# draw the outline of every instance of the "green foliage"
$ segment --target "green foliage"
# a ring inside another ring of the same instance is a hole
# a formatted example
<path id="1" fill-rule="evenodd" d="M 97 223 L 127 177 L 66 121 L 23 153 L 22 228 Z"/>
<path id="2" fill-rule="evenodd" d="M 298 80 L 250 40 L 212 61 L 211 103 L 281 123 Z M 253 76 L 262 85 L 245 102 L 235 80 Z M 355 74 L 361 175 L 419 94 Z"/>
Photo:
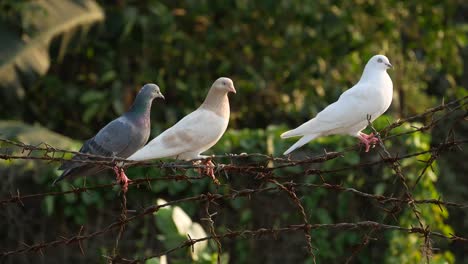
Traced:
<path id="1" fill-rule="evenodd" d="M 38 76 L 44 75 L 48 70 L 51 63 L 48 50 L 52 39 L 58 36 L 61 37 L 60 47 L 58 51 L 58 58 L 62 59 L 70 42 L 78 30 L 82 29 L 83 34 L 87 32 L 92 24 L 104 19 L 104 14 L 100 7 L 92 0 L 60 0 L 38 1 L 13 1 L 7 0 L 0 5 L 2 11 L 0 17 L 0 53 L 0 74 L 2 93 L 8 100 L 0 109 L 5 110 L 19 102 L 24 102 L 24 97 L 26 93 L 26 89 L 33 85 Z M 19 22 L 21 27 L 8 26 Z"/>
<path id="2" fill-rule="evenodd" d="M 435 2 L 431 4 L 394 1 L 342 1 L 331 4 L 326 1 L 305 4 L 300 1 L 279 1 L 276 5 L 239 0 L 216 4 L 206 1 L 177 3 L 172 1 L 147 1 L 137 5 L 130 4 L 119 7 L 113 4 L 105 5 L 107 19 L 103 29 L 83 43 L 83 48 L 73 50 L 64 57 L 63 64 L 54 63 L 50 72 L 37 86 L 31 87 L 26 94 L 35 104 L 27 105 L 25 111 L 14 111 L 13 115 L 29 120 L 37 120 L 53 129 L 75 137 L 90 137 L 101 125 L 126 109 L 137 91 L 144 83 L 154 82 L 160 85 L 169 103 L 155 105 L 156 130 L 160 131 L 197 107 L 204 97 L 212 81 L 223 74 L 233 78 L 239 93 L 232 97 L 232 109 L 231 128 L 264 128 L 273 123 L 287 122 L 295 125 L 305 120 L 338 97 L 341 92 L 356 82 L 368 58 L 375 53 L 386 53 L 396 68 L 390 72 L 395 82 L 395 99 L 392 107 L 397 115 L 409 115 L 434 105 L 440 96 L 451 97 L 467 94 L 461 86 L 462 54 L 460 47 L 466 42 L 467 25 L 455 18 L 457 1 Z M 414 12 L 427 15 L 422 19 L 412 19 Z M 52 100 L 61 111 L 47 109 Z M 56 121 L 68 119 L 68 126 Z M 418 104 L 406 103 L 417 97 Z M 65 68 L 60 65 L 71 65 Z"/>
<path id="3" fill-rule="evenodd" d="M 43 143 L 47 143 L 58 148 L 68 149 L 79 144 L 67 137 L 51 131 L 39 125 L 32 126 L 18 121 L 0 121 L 0 134 L 1 138 L 6 139 L 14 140 L 22 142 L 26 144 L 38 145 Z"/>
<path id="4" fill-rule="evenodd" d="M 0 106 L 0 119 L 20 120 L 33 126 L 14 121 L 0 122 L 0 136 L 35 144 L 46 142 L 56 147 L 77 150 L 81 144 L 67 138 L 87 139 L 96 133 L 103 125 L 125 111 L 142 85 L 149 82 L 158 83 L 167 101 L 154 103 L 152 113 L 152 138 L 200 105 L 212 82 L 221 75 L 233 78 L 238 93 L 230 96 L 232 114 L 228 131 L 207 154 L 255 152 L 278 156 L 296 140 L 281 140 L 279 134 L 308 120 L 357 81 L 368 58 L 375 53 L 387 54 L 395 68 L 390 74 L 394 82 L 394 101 L 387 115 L 375 121 L 377 130 L 399 117 L 415 114 L 440 102 L 442 98 L 449 99 L 467 96 L 466 53 L 468 24 L 463 12 L 468 6 L 460 0 L 414 2 L 408 1 L 261 1 L 232 0 L 228 1 L 101 1 L 102 9 L 92 0 L 22 1 L 4 0 L 0 5 L 0 87 L 9 93 Z M 109 189 L 57 197 L 48 196 L 40 203 L 44 220 L 74 233 L 82 225 L 98 228 L 100 222 L 114 222 L 116 213 L 108 207 L 119 203 L 117 186 L 112 193 Z M 288 198 L 271 194 L 264 197 L 275 201 L 274 208 L 265 206 L 255 199 L 234 199 L 219 207 L 224 209 L 215 220 L 217 231 L 224 232 L 232 228 L 258 228 L 258 224 L 276 226 L 302 221 L 295 210 L 290 210 Z M 382 212 L 348 193 L 336 194 L 322 189 L 304 190 L 298 192 L 312 223 L 330 223 L 344 221 L 381 220 Z M 180 232 L 171 216 L 175 207 L 162 209 L 150 220 L 128 227 L 139 238 L 123 248 L 136 256 L 151 255 L 187 239 L 186 232 Z M 420 247 L 425 243 L 420 236 L 388 231 L 382 241 L 358 256 L 358 263 L 417 263 L 425 259 Z M 222 188 L 218 189 L 208 179 L 195 182 L 154 181 L 128 194 L 129 206 L 138 207 L 154 203 L 155 197 L 171 200 L 207 192 L 228 192 Z M 389 167 L 379 166 L 323 175 L 327 181 L 377 194 L 399 194 L 398 181 Z M 49 190 L 49 184 L 59 173 L 52 165 L 35 162 L 1 161 L 0 169 L 12 179 L 20 179 L 7 189 L 35 192 Z M 288 237 L 287 242 L 239 239 L 224 249 L 223 261 L 230 259 L 237 263 L 252 263 L 252 256 L 261 261 L 268 254 L 279 259 L 288 252 L 297 252 L 293 237 Z M 327 230 L 315 230 L 311 234 L 319 263 L 343 263 L 356 244 L 361 243 L 363 234 L 356 232 L 339 233 Z M 454 182 L 445 189 L 457 188 L 457 194 L 468 193 L 456 175 L 462 175 L 464 170 L 458 166 L 463 157 L 455 156 L 452 168 L 436 163 L 427 171 L 414 191 L 414 198 L 439 198 L 438 184 L 445 180 L 437 175 L 449 175 Z M 392 153 L 408 153 L 425 150 L 446 136 L 442 127 L 440 134 L 419 133 L 393 138 L 385 143 Z M 347 136 L 330 136 L 315 140 L 296 152 L 297 158 L 342 150 L 357 143 L 355 139 Z M 463 224 L 464 214 L 452 221 L 446 208 L 421 204 L 420 209 L 431 229 L 447 234 Z M 294 167 L 278 172 L 278 176 L 299 173 L 316 166 L 324 170 L 345 167 L 380 158 L 373 149 L 370 153 L 349 152 L 342 158 L 309 167 Z M 196 175 L 195 171 L 174 171 L 139 167 L 127 169 L 130 178 L 171 176 L 180 173 Z M 433 252 L 432 263 L 454 262 L 463 258 L 463 249 L 452 253 L 443 241 L 434 241 L 441 250 Z M 414 183 L 425 165 L 414 158 L 402 161 L 403 170 L 410 183 Z M 257 187 L 258 181 L 241 175 L 227 175 L 219 179 L 239 188 Z M 216 263 L 216 247 L 210 241 L 199 255 L 198 263 Z M 200 219 L 200 204 L 184 203 L 177 207 L 193 219 Z M 406 209 L 395 224 L 409 227 L 418 225 L 411 212 Z M 64 191 L 85 184 L 84 178 L 61 183 L 53 190 Z M 108 245 L 89 245 L 89 254 L 95 256 L 111 254 Z M 171 263 L 186 262 L 192 258 L 187 250 L 169 256 Z M 86 179 L 87 184 L 105 184 L 111 179 L 99 176 Z M 259 250 L 255 245 L 270 246 L 276 243 L 282 246 L 281 252 Z M 311 175 L 297 180 L 309 183 L 321 183 L 319 176 Z M 89 26 L 105 17 L 105 21 L 97 30 L 88 32 Z M 60 13 L 51 12 L 45 3 L 60 4 Z M 240 163 L 259 162 L 254 158 L 235 160 Z M 412 129 L 407 125 L 391 132 L 398 133 Z M 298 256 L 297 262 L 310 263 L 310 258 Z M 153 258 L 146 263 L 163 263 L 164 259 Z M 467 200 L 462 196 L 453 196 L 451 200 Z M 11 98 L 23 97 L 21 104 Z M 76 30 L 86 37 L 77 37 Z M 418 157 L 427 160 L 429 155 Z"/>
<path id="5" fill-rule="evenodd" d="M 426 259 L 426 254 L 433 258 L 431 262 L 438 263 L 454 263 L 455 259 L 453 255 L 450 251 L 440 251 L 432 252 L 424 248 L 425 242 L 423 237 L 413 234 L 409 235 L 398 232 L 392 232 L 389 237 L 390 241 L 390 249 L 387 253 L 388 257 L 386 259 L 387 263 L 419 263 Z M 425 206 L 418 206 L 421 215 L 430 216 L 423 219 L 423 224 L 428 226 L 447 236 L 454 233 L 454 230 L 444 222 L 448 217 L 447 207 L 435 205 L 427 205 Z M 412 193 L 414 199 L 439 199 L 440 195 L 436 189 L 434 184 L 438 181 L 439 170 L 436 162 L 433 162 L 431 167 L 425 171 L 421 178 L 419 183 Z M 392 145 L 401 146 L 406 146 L 405 151 L 412 152 L 427 150 L 430 146 L 430 137 L 426 134 L 416 133 L 405 137 L 401 137 L 392 141 Z M 401 163 L 403 172 L 411 184 L 414 184 L 425 168 L 426 164 L 417 160 L 409 159 Z M 410 208 L 406 208 L 399 220 L 400 225 L 408 228 L 420 225 Z M 400 133 L 411 130 L 411 126 L 420 128 L 421 124 L 413 123 L 415 124 L 407 124 L 395 130 L 394 133 Z M 429 160 L 430 154 L 419 156 L 419 160 Z"/>
<path id="6" fill-rule="evenodd" d="M 155 218 L 154 219 L 157 226 L 162 233 L 156 237 L 158 240 L 162 240 L 167 250 L 177 246 L 188 239 L 205 238 L 207 234 L 199 223 L 193 222 L 187 214 L 179 206 L 166 206 L 154 213 Z M 193 247 L 181 252 L 173 254 L 171 257 L 171 263 L 186 263 L 188 262 L 202 264 L 216 263 L 218 253 L 210 251 L 208 247 L 208 241 L 203 241 L 193 245 Z M 164 204 L 167 202 L 161 199 L 157 201 L 158 206 Z M 186 251 L 189 251 L 191 257 L 187 258 Z M 228 263 L 226 257 L 224 262 L 224 263 Z"/>
<path id="7" fill-rule="evenodd" d="M 68 149 L 79 148 L 78 143 L 67 137 L 53 132 L 39 125 L 31 126 L 18 121 L 0 121 L 0 138 L 23 142 L 27 144 L 42 146 L 46 143 L 54 147 Z M 34 184 L 42 184 L 46 183 L 57 176 L 56 168 L 45 163 L 32 160 L 0 160 L 0 171 L 6 175 L 6 179 L 12 180 L 16 178 L 21 178 L 31 176 Z M 21 148 L 2 143 L 0 143 L 1 154 L 10 154 L 19 155 L 25 152 Z M 46 211 L 49 212 L 52 210 L 52 202 L 49 197 L 46 203 L 50 206 L 46 206 Z M 44 153 L 36 152 L 32 156 L 40 156 Z"/>

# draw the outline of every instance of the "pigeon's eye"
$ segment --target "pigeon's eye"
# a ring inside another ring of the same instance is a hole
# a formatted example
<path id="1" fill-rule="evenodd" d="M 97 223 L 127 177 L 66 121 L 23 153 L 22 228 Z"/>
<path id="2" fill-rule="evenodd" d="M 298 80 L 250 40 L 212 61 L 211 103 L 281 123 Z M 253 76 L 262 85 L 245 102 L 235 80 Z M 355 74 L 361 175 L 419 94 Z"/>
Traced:
<path id="1" fill-rule="evenodd" d="M 226 82 L 223 82 L 223 85 L 226 85 Z"/>
<path id="2" fill-rule="evenodd" d="M 384 62 L 383 61 L 380 57 L 377 61 L 380 63 Z"/>

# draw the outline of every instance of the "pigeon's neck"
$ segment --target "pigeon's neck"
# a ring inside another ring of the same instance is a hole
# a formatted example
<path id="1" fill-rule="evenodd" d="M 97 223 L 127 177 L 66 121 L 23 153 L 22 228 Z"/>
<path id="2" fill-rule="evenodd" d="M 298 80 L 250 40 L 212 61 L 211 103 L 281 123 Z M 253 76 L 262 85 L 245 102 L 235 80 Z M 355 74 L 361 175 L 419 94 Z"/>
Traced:
<path id="1" fill-rule="evenodd" d="M 385 70 L 377 69 L 372 68 L 366 65 L 366 66 L 360 79 L 359 82 L 366 82 L 375 80 L 376 78 L 380 78 L 386 74 L 387 74 Z"/>
<path id="2" fill-rule="evenodd" d="M 129 110 L 128 113 L 130 113 L 142 116 L 148 116 L 149 118 L 151 106 L 152 100 L 148 100 L 148 98 L 144 98 L 141 96 L 137 96 L 134 103 L 133 104 Z"/>
<path id="3" fill-rule="evenodd" d="M 213 112 L 219 116 L 223 118 L 229 118 L 230 111 L 229 102 L 228 96 L 226 91 L 221 91 L 217 89 L 211 88 L 205 100 L 201 106 L 199 107 L 202 109 L 209 110 Z"/>

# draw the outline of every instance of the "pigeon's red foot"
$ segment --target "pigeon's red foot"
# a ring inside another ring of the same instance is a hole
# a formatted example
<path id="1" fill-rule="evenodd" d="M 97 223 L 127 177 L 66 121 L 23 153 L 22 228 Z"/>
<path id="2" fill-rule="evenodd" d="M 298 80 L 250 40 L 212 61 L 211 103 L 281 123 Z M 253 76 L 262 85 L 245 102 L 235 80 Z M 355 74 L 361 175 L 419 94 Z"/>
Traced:
<path id="1" fill-rule="evenodd" d="M 360 141 L 360 142 L 364 144 L 366 148 L 365 152 L 367 152 L 369 151 L 371 146 L 374 147 L 377 142 L 378 144 L 379 140 L 373 133 L 372 133 L 368 135 L 361 132 L 360 133 L 358 137 Z"/>
<path id="2" fill-rule="evenodd" d="M 126 193 L 128 190 L 128 186 L 131 181 L 126 175 L 123 169 L 117 166 L 114 166 L 113 169 L 116 175 L 116 180 L 121 186 L 123 192 Z"/>
<path id="3" fill-rule="evenodd" d="M 200 169 L 199 172 L 201 174 L 203 173 L 210 177 L 216 185 L 219 185 L 220 183 L 218 179 L 216 177 L 214 173 L 215 165 L 211 160 L 212 159 L 207 159 L 203 162 L 202 162 L 206 167 L 204 170 Z"/>

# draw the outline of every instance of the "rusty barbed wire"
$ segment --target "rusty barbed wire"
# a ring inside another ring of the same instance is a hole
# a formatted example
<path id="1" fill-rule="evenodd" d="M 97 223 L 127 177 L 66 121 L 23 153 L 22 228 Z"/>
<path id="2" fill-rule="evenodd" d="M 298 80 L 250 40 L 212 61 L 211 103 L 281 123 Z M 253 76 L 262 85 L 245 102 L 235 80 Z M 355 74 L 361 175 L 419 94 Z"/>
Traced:
<path id="1" fill-rule="evenodd" d="M 217 213 L 210 213 L 209 211 L 210 205 L 212 201 L 208 200 L 207 200 L 205 204 L 205 213 L 206 217 L 199 219 L 206 222 L 207 222 L 209 227 L 209 231 L 214 241 L 215 241 L 218 255 L 217 256 L 217 264 L 221 264 L 222 245 L 220 241 L 216 232 L 215 225 L 213 218 Z"/>
<path id="2" fill-rule="evenodd" d="M 213 235 L 196 239 L 188 239 L 175 247 L 159 253 L 139 259 L 130 259 L 118 257 L 116 258 L 109 258 L 115 263 L 127 263 L 131 264 L 138 263 L 143 263 L 147 260 L 169 254 L 177 250 L 190 247 L 196 243 L 208 240 L 217 239 L 219 240 L 224 239 L 232 239 L 240 237 L 258 237 L 267 235 L 272 236 L 276 236 L 280 233 L 301 231 L 306 230 L 326 229 L 333 230 L 341 230 L 372 229 L 385 231 L 390 230 L 395 230 L 410 233 L 416 233 L 424 235 L 427 233 L 429 236 L 447 239 L 453 241 L 459 241 L 468 242 L 467 239 L 455 235 L 447 236 L 438 232 L 434 232 L 415 227 L 409 228 L 398 226 L 383 224 L 372 221 L 360 221 L 362 222 L 350 223 L 320 224 L 299 224 L 276 228 L 261 228 L 254 230 L 249 230 L 231 231 L 214 236 Z"/>
<path id="3" fill-rule="evenodd" d="M 247 174 L 253 174 L 257 176 L 258 172 L 263 172 L 264 174 L 260 176 L 260 178 L 269 177 L 267 178 L 279 180 L 295 178 L 299 176 L 320 175 L 334 173 L 358 168 L 374 166 L 380 164 L 384 164 L 390 162 L 394 162 L 430 153 L 439 153 L 448 150 L 452 147 L 462 145 L 468 143 L 468 140 L 462 140 L 447 142 L 427 150 L 391 158 L 387 158 L 383 157 L 381 160 L 377 161 L 359 164 L 331 170 L 308 169 L 302 173 L 290 174 L 287 176 L 274 176 L 272 175 L 266 176 L 270 171 L 285 167 L 257 168 L 253 166 L 233 165 L 225 165 L 218 169 L 218 173 L 223 170 L 230 171 L 241 171 Z M 84 187 L 77 187 L 71 186 L 72 190 L 21 195 L 18 189 L 15 193 L 10 193 L 10 197 L 1 199 L 0 202 L 0 207 L 8 204 L 15 203 L 23 205 L 24 200 L 44 197 L 49 196 L 59 196 L 72 193 L 77 194 L 93 190 L 108 188 L 118 185 L 118 183 L 112 183 L 94 186 Z M 147 182 L 160 181 L 189 181 L 206 179 L 206 177 L 200 176 L 190 176 L 179 174 L 180 175 L 157 177 L 159 178 L 147 178 L 134 179 L 130 185 L 139 185 Z M 310 162 L 321 160 L 322 162 L 329 159 L 320 157 L 316 158 L 306 159 Z M 335 153 L 328 153 L 329 157 L 335 157 Z M 198 166 L 187 165 L 190 167 L 197 168 Z M 296 166 L 291 164 L 289 167 Z"/>
<path id="4" fill-rule="evenodd" d="M 329 190 L 333 190 L 337 192 L 349 192 L 361 197 L 372 199 L 382 204 L 391 203 L 404 203 L 427 204 L 432 204 L 442 206 L 453 207 L 463 209 L 468 208 L 468 203 L 449 202 L 438 199 L 426 199 L 414 200 L 373 194 L 360 191 L 354 188 L 341 186 L 343 185 L 332 184 L 325 182 L 321 184 L 286 182 L 281 184 L 288 187 L 303 188 L 320 188 Z M 67 194 L 79 194 L 87 191 L 111 187 L 118 185 L 117 183 L 112 183 L 110 184 L 106 184 L 87 187 L 79 187 L 66 191 L 42 193 L 26 195 L 22 196 L 18 193 L 9 198 L 0 201 L 0 204 L 17 203 L 22 206 L 24 206 L 23 200 L 34 198 L 49 196 L 59 196 Z M 247 189 L 237 190 L 233 189 L 227 184 L 221 184 L 220 187 L 228 187 L 229 191 L 233 193 L 234 197 L 247 193 L 273 191 L 280 191 L 281 187 L 274 187 L 259 189 Z M 133 187 L 143 183 L 162 180 L 158 178 L 140 178 L 132 180 L 128 187 Z M 177 180 L 181 177 L 168 177 Z M 197 180 L 202 177 L 196 177 Z"/>
<path id="5" fill-rule="evenodd" d="M 269 190 L 277 189 L 281 189 L 281 187 L 267 187 L 269 188 L 255 189 L 247 189 L 227 195 L 213 194 L 209 193 L 191 197 L 175 200 L 159 205 L 152 205 L 141 210 L 131 217 L 122 218 L 103 229 L 94 232 L 87 235 L 83 235 L 83 227 L 81 227 L 77 235 L 70 237 L 60 236 L 60 239 L 52 241 L 39 243 L 31 245 L 24 244 L 23 247 L 10 251 L 0 252 L 0 257 L 3 257 L 15 254 L 31 252 L 40 252 L 44 249 L 50 247 L 54 247 L 61 244 L 66 245 L 77 243 L 81 246 L 81 241 L 95 237 L 119 228 L 145 215 L 151 214 L 156 212 L 162 208 L 186 202 L 203 201 L 213 201 L 221 199 L 235 199 L 241 197 L 249 197 L 254 194 Z M 359 226 L 359 223 L 342 223 L 340 224 L 306 224 L 296 225 L 292 230 L 308 230 L 320 228 L 330 228 Z M 436 232 L 427 231 L 425 232 L 438 237 L 464 242 L 468 242 L 468 239 L 459 236 L 453 235 L 450 238 L 444 235 Z M 410 231 L 414 233 L 423 233 L 422 228 L 411 228 L 411 229 L 393 226 L 392 228 L 394 229 Z M 368 225 L 369 228 L 385 226 L 385 225 L 377 223 L 377 225 Z M 226 234 L 221 236 L 214 236 L 217 238 L 228 237 L 232 237 L 233 235 Z M 189 240 L 198 242 L 212 238 L 208 237 L 202 240 Z M 184 243 L 183 247 L 191 246 Z M 169 253 L 175 250 L 175 249 L 166 252 Z M 261 233 L 263 231 L 256 231 Z M 434 200 L 429 203 L 435 202 Z"/>
<path id="6" fill-rule="evenodd" d="M 380 133 L 372 125 L 370 116 L 368 116 L 368 125 L 379 140 L 379 145 L 381 148 L 382 152 L 378 152 L 382 160 L 389 160 L 387 164 L 395 173 L 404 189 L 404 193 L 399 200 L 405 196 L 412 211 L 414 216 L 417 220 L 421 230 L 425 230 L 424 237 L 423 255 L 426 256 L 426 262 L 429 263 L 429 259 L 432 254 L 432 248 L 429 236 L 429 226 L 424 224 L 422 220 L 421 213 L 418 209 L 411 192 L 425 173 L 428 168 L 432 166 L 432 164 L 441 151 L 451 148 L 450 144 L 439 144 L 439 146 L 430 150 L 431 156 L 427 161 L 423 161 L 426 165 L 416 180 L 412 190 L 408 185 L 407 178 L 403 173 L 401 167 L 400 160 L 394 158 L 387 149 L 383 143 L 383 140 Z M 466 102 L 453 108 L 449 113 L 445 113 L 442 117 L 435 119 L 432 111 L 436 111 L 451 104 L 442 104 L 425 112 L 431 114 L 431 122 L 411 131 L 398 134 L 391 136 L 405 135 L 416 132 L 424 131 L 433 127 L 446 116 L 456 110 L 466 105 Z M 350 263 L 357 254 L 359 252 L 370 243 L 369 237 L 377 230 L 373 228 L 365 235 L 362 241 L 346 261 L 346 263 Z M 389 215 L 396 219 L 395 215 L 402 211 L 402 202 L 401 202 L 394 205 L 390 210 L 385 210 L 386 214 L 382 220 L 384 222 Z M 395 123 L 382 130 L 386 134 L 392 129 L 402 125 L 402 122 L 413 120 L 421 116 L 421 114 L 395 122 Z M 451 136 L 453 141 L 453 134 L 451 128 L 448 136 Z M 444 143 L 450 142 L 447 138 Z M 461 100 L 468 99 L 466 97 Z M 455 144 L 451 146 L 459 146 Z M 442 207 L 438 207 L 442 210 Z"/>
<path id="7" fill-rule="evenodd" d="M 318 229 L 352 230 L 363 229 L 368 231 L 359 245 L 351 254 L 346 262 L 351 262 L 356 255 L 371 242 L 372 233 L 390 230 L 421 234 L 424 239 L 423 252 L 428 263 L 432 245 L 431 238 L 439 238 L 468 243 L 468 239 L 458 235 L 445 235 L 431 230 L 424 222 L 418 206 L 437 205 L 442 211 L 444 206 L 462 209 L 468 208 L 468 203 L 453 202 L 440 199 L 415 199 L 411 193 L 439 157 L 449 151 L 460 151 L 462 146 L 468 143 L 468 139 L 456 139 L 450 128 L 445 141 L 422 151 L 395 155 L 388 150 L 384 143 L 394 138 L 430 130 L 454 113 L 466 107 L 468 103 L 468 96 L 464 98 L 437 106 L 417 115 L 399 120 L 378 131 L 370 123 L 370 127 L 379 139 L 379 160 L 339 168 L 327 169 L 308 168 L 312 164 L 321 164 L 328 161 L 345 157 L 347 153 L 351 153 L 359 150 L 361 145 L 355 145 L 338 152 L 329 152 L 299 160 L 259 153 L 214 155 L 209 158 L 217 160 L 216 171 L 217 175 L 230 174 L 251 177 L 261 185 L 257 188 L 233 189 L 228 180 L 217 187 L 224 189 L 226 193 L 205 193 L 172 201 L 159 205 L 150 205 L 138 210 L 128 210 L 126 205 L 127 199 L 124 192 L 121 198 L 121 213 L 116 221 L 103 228 L 90 233 L 85 232 L 86 228 L 82 225 L 76 235 L 68 236 L 59 236 L 54 240 L 28 244 L 21 242 L 21 246 L 9 250 L 3 249 L 0 253 L 1 258 L 31 252 L 42 253 L 44 249 L 61 245 L 79 244 L 81 254 L 85 254 L 81 242 L 117 230 L 112 256 L 105 256 L 111 263 L 138 263 L 182 249 L 191 247 L 196 243 L 208 240 L 214 240 L 218 254 L 217 263 L 221 263 L 222 240 L 247 237 L 266 236 L 275 236 L 280 233 L 295 232 L 299 231 L 304 233 L 307 248 L 315 263 L 315 258 L 311 230 Z M 117 251 L 127 224 L 157 211 L 161 208 L 189 202 L 196 202 L 204 204 L 204 216 L 201 220 L 207 223 L 210 235 L 203 238 L 189 238 L 178 246 L 138 259 L 126 258 L 119 255 Z M 245 198 L 268 193 L 286 193 L 298 210 L 302 223 L 276 228 L 266 227 L 253 230 L 242 230 L 220 233 L 216 232 L 214 217 L 217 213 L 210 210 L 212 204 L 219 206 L 215 201 Z M 185 170 L 202 168 L 206 166 L 184 162 L 137 162 L 88 154 L 56 148 L 45 143 L 32 145 L 0 138 L 0 160 L 30 160 L 46 162 L 63 162 L 69 160 L 66 156 L 70 154 L 85 157 L 75 161 L 110 168 L 117 166 L 124 168 L 133 167 L 147 167 L 169 170 L 164 177 L 146 177 L 134 179 L 129 185 L 130 189 L 157 181 L 189 182 L 209 179 L 203 176 L 186 176 Z M 318 188 L 337 193 L 347 193 L 370 200 L 380 205 L 385 214 L 381 222 L 369 221 L 328 224 L 311 223 L 298 194 L 298 190 Z M 323 175 L 369 167 L 377 165 L 387 166 L 392 170 L 402 187 L 400 196 L 379 195 L 362 191 L 356 188 L 328 182 L 324 179 Z M 110 189 L 120 184 L 110 183 L 101 185 L 77 187 L 71 186 L 71 190 L 26 194 L 22 194 L 20 190 L 11 191 L 8 197 L 0 198 L 0 208 L 12 205 L 26 207 L 25 202 L 29 200 L 40 199 L 51 196 L 76 195 L 102 189 Z M 426 163 L 414 182 L 410 184 L 400 164 L 402 160 L 423 156 L 430 157 L 420 161 Z M 418 223 L 417 227 L 404 227 L 384 223 L 389 216 L 395 219 L 404 208 L 410 209 Z M 405 132 L 389 134 L 392 130 L 415 120 L 421 121 L 421 125 Z M 294 181 L 308 176 L 320 176 L 321 184 Z M 278 175 L 274 172 L 293 167 L 301 168 L 301 172 L 297 172 Z M 220 163 L 224 159 L 228 159 L 230 163 Z M 457 121 L 466 121 L 464 115 Z M 444 111 L 442 115 L 435 114 Z M 238 165 L 236 161 L 244 162 Z M 249 162 L 249 158 L 256 159 Z"/>
<path id="8" fill-rule="evenodd" d="M 276 180 L 273 179 L 269 181 L 273 183 L 277 186 L 282 190 L 286 192 L 296 206 L 302 218 L 304 226 L 304 230 L 303 230 L 307 245 L 307 248 L 309 253 L 312 257 L 313 262 L 315 263 L 316 261 L 316 257 L 313 251 L 314 249 L 311 242 L 312 238 L 310 234 L 311 229 L 309 224 L 308 217 L 302 204 L 299 198 L 298 198 L 293 185 L 285 185 L 280 183 Z"/>

